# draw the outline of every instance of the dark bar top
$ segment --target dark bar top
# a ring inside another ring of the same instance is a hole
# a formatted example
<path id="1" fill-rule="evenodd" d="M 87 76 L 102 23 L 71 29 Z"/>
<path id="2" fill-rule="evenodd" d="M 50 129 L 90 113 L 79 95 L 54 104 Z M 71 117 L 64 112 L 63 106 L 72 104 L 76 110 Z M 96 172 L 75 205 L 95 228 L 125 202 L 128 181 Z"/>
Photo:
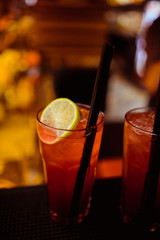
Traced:
<path id="1" fill-rule="evenodd" d="M 140 234 L 147 237 L 148 240 L 151 235 L 151 240 L 160 233 L 149 233 L 136 231 L 136 229 L 128 227 L 127 225 L 123 223 L 119 208 L 121 185 L 121 178 L 113 178 L 111 179 L 102 179 L 96 180 L 93 193 L 93 199 L 90 213 L 83 223 L 69 226 L 64 226 L 58 223 L 53 222 L 50 218 L 48 207 L 47 192 L 46 185 L 27 187 L 21 187 L 9 189 L 0 189 L 0 240 L 42 240 L 74 240 L 81 239 L 85 240 L 118 239 L 132 239 L 133 236 L 140 240 Z M 160 234 L 159 236 L 155 239 L 160 239 Z"/>

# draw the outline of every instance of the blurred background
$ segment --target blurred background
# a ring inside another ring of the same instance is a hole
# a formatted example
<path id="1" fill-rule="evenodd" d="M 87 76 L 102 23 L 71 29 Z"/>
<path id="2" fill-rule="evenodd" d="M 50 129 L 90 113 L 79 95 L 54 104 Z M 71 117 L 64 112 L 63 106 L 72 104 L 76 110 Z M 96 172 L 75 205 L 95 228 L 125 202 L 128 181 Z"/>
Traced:
<path id="1" fill-rule="evenodd" d="M 124 115 L 131 108 L 143 106 L 154 105 L 160 71 L 160 19 L 160 1 L 132 0 L 8 0 L 0 0 L 0 188 L 41 184 L 44 180 L 42 164 L 38 148 L 38 143 L 35 124 L 36 112 L 56 97 L 67 97 L 76 102 L 90 104 L 92 92 L 103 44 L 107 42 L 114 46 L 114 53 L 111 65 L 110 75 L 106 90 L 106 100 L 103 109 L 105 113 L 105 125 L 100 154 L 100 160 L 105 158 L 122 156 L 123 127 Z"/>

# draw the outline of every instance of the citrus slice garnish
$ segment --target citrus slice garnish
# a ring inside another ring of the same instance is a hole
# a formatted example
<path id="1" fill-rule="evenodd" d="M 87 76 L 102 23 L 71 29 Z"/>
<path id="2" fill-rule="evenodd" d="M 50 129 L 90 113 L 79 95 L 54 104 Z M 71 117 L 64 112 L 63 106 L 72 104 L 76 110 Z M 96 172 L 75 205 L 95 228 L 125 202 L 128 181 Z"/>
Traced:
<path id="1" fill-rule="evenodd" d="M 40 120 L 44 125 L 45 123 L 45 131 L 39 131 L 39 135 L 42 141 L 47 143 L 50 144 L 54 143 L 58 141 L 60 137 L 67 137 L 71 132 L 68 130 L 74 130 L 76 127 L 79 121 L 80 117 L 80 113 L 78 107 L 74 102 L 67 98 L 58 98 L 54 100 L 51 103 L 46 106 L 41 115 Z"/>

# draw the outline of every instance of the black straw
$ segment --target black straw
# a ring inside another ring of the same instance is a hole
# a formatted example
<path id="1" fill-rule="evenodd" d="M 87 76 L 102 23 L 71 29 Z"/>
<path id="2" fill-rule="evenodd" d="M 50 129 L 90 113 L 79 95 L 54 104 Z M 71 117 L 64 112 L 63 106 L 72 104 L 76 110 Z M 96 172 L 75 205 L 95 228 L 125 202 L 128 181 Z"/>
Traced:
<path id="1" fill-rule="evenodd" d="M 98 118 L 99 111 L 100 111 L 105 100 L 105 96 L 106 86 L 109 76 L 110 65 L 112 57 L 113 52 L 113 48 L 109 45 L 105 44 L 103 48 L 99 67 L 96 78 L 93 91 L 90 110 L 87 125 L 87 127 L 90 127 L 95 126 Z M 94 142 L 96 132 L 96 128 L 93 128 L 90 134 L 87 130 L 86 135 L 87 135 L 86 140 L 84 146 L 81 162 L 77 176 L 76 182 L 73 194 L 71 206 L 70 211 L 70 216 L 74 217 L 75 216 L 77 215 L 80 199 L 86 174 L 88 168 L 90 163 L 90 159 Z"/>
<path id="2" fill-rule="evenodd" d="M 141 215 L 143 219 L 144 222 L 148 224 L 153 222 L 156 218 L 155 205 L 157 190 L 158 183 L 160 170 L 160 81 L 159 83 L 156 106 L 155 117 L 152 137 L 151 142 L 150 156 L 149 161 L 148 170 L 146 174 L 142 199 L 141 206 Z"/>
<path id="3" fill-rule="evenodd" d="M 96 124 L 99 112 L 103 108 L 105 100 L 106 94 L 106 88 L 109 76 L 110 65 L 111 63 L 113 52 L 113 47 L 107 44 L 105 44 L 103 48 L 99 66 L 96 79 L 94 86 L 91 103 L 91 107 L 88 119 L 87 127 L 90 127 L 95 125 Z"/>

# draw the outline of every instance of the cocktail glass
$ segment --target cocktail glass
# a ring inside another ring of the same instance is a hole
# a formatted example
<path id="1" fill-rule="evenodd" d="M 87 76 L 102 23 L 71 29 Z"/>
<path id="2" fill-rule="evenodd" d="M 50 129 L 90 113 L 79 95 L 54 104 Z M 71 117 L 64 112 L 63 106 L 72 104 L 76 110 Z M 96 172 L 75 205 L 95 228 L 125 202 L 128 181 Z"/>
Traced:
<path id="1" fill-rule="evenodd" d="M 156 230 L 160 223 L 160 178 L 157 186 L 157 190 L 154 203 L 153 210 L 154 208 L 153 219 L 148 220 L 145 216 L 142 211 L 142 207 L 144 194 L 144 186 L 148 170 L 148 166 L 150 157 L 151 142 L 153 134 L 153 129 L 155 114 L 155 109 L 153 108 L 144 107 L 131 110 L 125 115 L 124 132 L 123 153 L 124 157 L 123 164 L 123 171 L 122 188 L 121 203 L 120 205 L 123 216 L 124 222 L 126 222 L 133 226 L 142 227 L 142 226 L 152 231 Z M 156 134 L 156 140 L 158 145 L 160 150 L 160 136 Z"/>
<path id="2" fill-rule="evenodd" d="M 96 126 L 94 126 L 87 130 L 87 136 L 86 133 L 86 125 L 90 107 L 86 105 L 82 104 L 77 104 L 79 108 L 81 117 L 78 125 L 75 130 L 59 129 L 47 126 L 40 121 L 41 111 L 37 114 L 37 130 L 39 138 L 39 142 L 40 150 L 42 157 L 44 165 L 45 173 L 47 184 L 51 218 L 62 223 L 68 224 L 74 222 L 82 222 L 83 218 L 87 215 L 90 207 L 92 192 L 96 171 L 96 165 L 99 153 L 104 123 L 104 114 L 100 111 Z M 79 203 L 77 215 L 73 217 L 70 214 L 72 199 L 76 181 L 77 175 L 81 162 L 82 155 L 84 146 L 86 140 L 93 131 L 96 131 L 90 162 L 90 164 L 87 170 Z M 70 132 L 65 137 L 58 138 L 54 143 L 54 139 L 58 137 L 57 136 L 56 131 Z"/>

